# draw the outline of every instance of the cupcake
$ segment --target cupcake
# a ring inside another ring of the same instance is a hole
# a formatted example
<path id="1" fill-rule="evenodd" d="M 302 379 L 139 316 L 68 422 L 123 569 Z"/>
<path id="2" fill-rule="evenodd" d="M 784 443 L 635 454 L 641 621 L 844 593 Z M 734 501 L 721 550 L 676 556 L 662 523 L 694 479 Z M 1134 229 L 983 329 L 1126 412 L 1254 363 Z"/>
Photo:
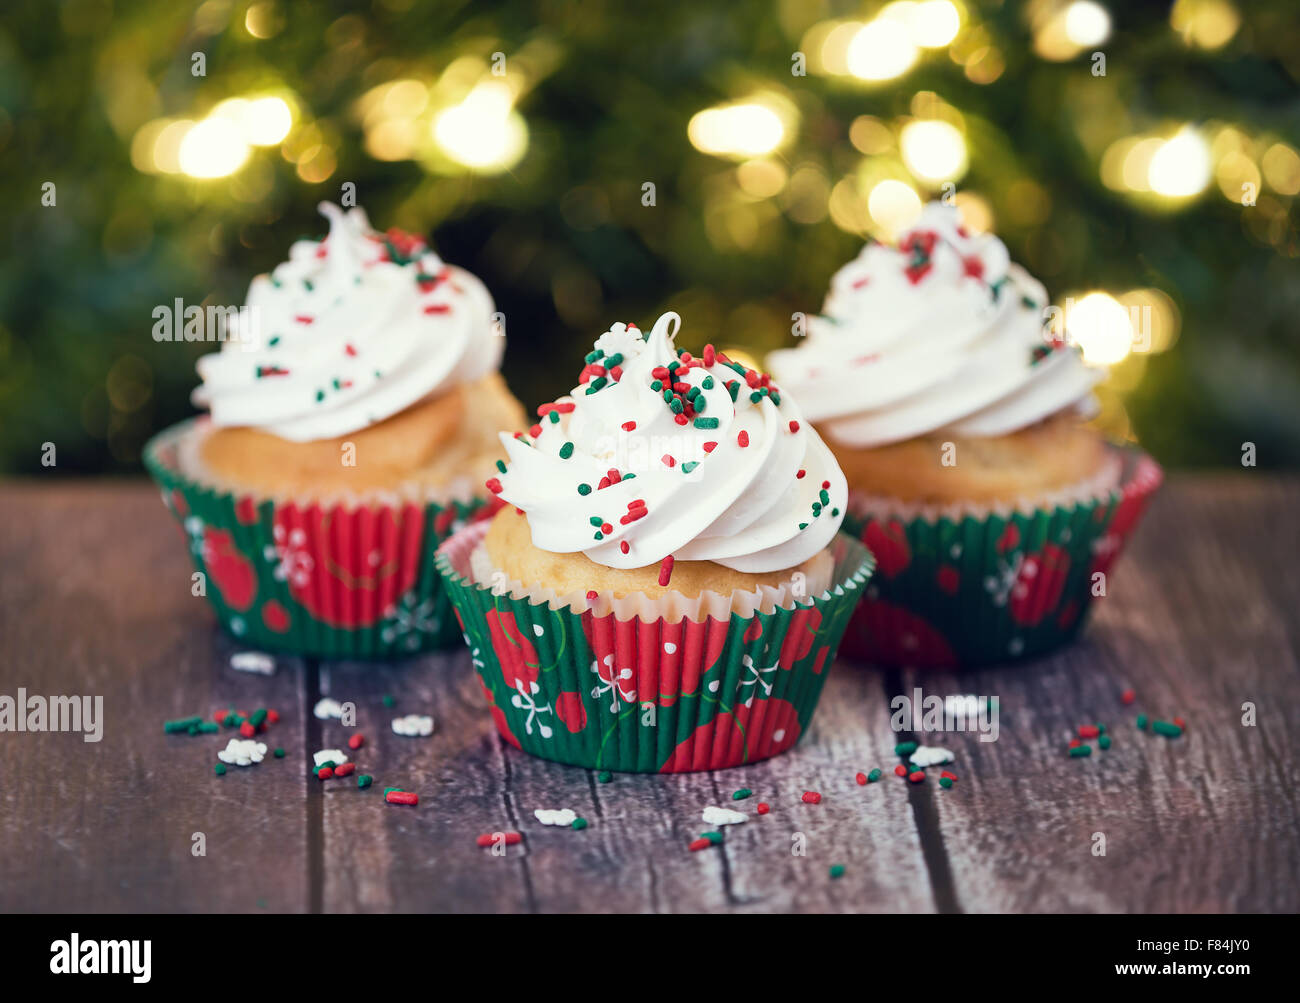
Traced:
<path id="1" fill-rule="evenodd" d="M 810 319 L 806 338 L 797 348 L 774 351 L 768 362 L 782 386 L 801 400 L 845 471 L 850 491 L 846 529 L 864 540 L 875 556 L 879 570 L 846 636 L 844 652 L 884 664 L 949 666 L 995 662 L 1042 653 L 1071 638 L 1082 625 L 1092 598 L 1107 594 L 1106 574 L 1162 476 L 1158 466 L 1144 453 L 1111 445 L 1085 422 L 1095 413 L 1094 387 L 1106 374 L 1043 324 L 1050 303 L 1043 287 L 1013 262 L 996 236 L 971 234 L 962 226 L 956 209 L 932 203 L 895 247 L 872 243 L 833 277 L 822 315 Z"/>
<path id="2" fill-rule="evenodd" d="M 523 423 L 523 413 L 497 373 L 504 346 L 490 294 L 474 275 L 444 263 L 420 239 L 400 231 L 374 232 L 363 211 L 321 204 L 331 228 L 325 240 L 295 242 L 288 261 L 252 281 L 244 309 L 221 350 L 198 360 L 201 382 L 192 399 L 209 414 L 161 432 L 146 448 L 146 463 L 188 536 L 201 583 L 224 628 L 248 643 L 306 656 L 384 658 L 455 642 L 458 633 L 431 558 L 438 543 L 455 529 L 496 506 L 481 484 L 501 453 L 496 434 Z"/>
<path id="3" fill-rule="evenodd" d="M 525 434 L 501 437 L 510 457 L 486 486 L 508 504 L 489 522 L 467 527 L 442 545 L 436 557 L 469 644 L 498 728 L 507 741 L 539 757 L 592 768 L 644 772 L 685 772 L 751 763 L 789 749 L 808 727 L 828 668 L 872 566 L 864 546 L 840 533 L 848 487 L 832 454 L 789 397 L 766 376 L 727 359 L 708 345 L 698 358 L 673 346 L 680 318 L 668 312 L 648 334 L 618 323 L 597 340 L 572 394 L 538 408 L 539 421 Z"/>

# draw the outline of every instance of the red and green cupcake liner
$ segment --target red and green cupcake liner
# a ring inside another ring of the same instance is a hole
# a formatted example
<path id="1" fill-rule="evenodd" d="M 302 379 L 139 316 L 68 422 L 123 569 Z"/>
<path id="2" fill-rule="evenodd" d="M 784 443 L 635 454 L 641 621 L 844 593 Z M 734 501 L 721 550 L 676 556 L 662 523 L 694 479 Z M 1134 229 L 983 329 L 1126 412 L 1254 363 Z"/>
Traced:
<path id="1" fill-rule="evenodd" d="M 1117 449 L 1124 463 L 1119 485 L 1103 495 L 1026 512 L 968 514 L 957 518 L 891 514 L 886 506 L 874 502 L 867 517 L 851 501 L 843 530 L 862 540 L 876 557 L 876 573 L 847 630 L 841 650 L 845 656 L 880 665 L 918 668 L 963 667 L 1019 660 L 1041 655 L 1071 641 L 1083 626 L 1095 597 L 1111 592 L 1110 572 L 1164 475 L 1153 458 L 1135 449 Z"/>
<path id="2" fill-rule="evenodd" d="M 531 598 L 499 594 L 472 579 L 471 556 L 488 529 L 476 524 L 457 533 L 438 550 L 437 563 L 464 631 L 496 728 L 509 744 L 538 757 L 576 766 L 612 771 L 676 773 L 725 768 L 761 761 L 791 748 L 808 728 L 839 642 L 872 572 L 872 557 L 861 544 L 841 534 L 832 544 L 835 567 L 832 588 L 820 598 L 789 608 L 716 619 L 625 618 Z"/>
<path id="3" fill-rule="evenodd" d="M 492 498 L 449 502 L 395 501 L 385 504 L 322 503 L 275 500 L 221 490 L 184 475 L 179 466 L 181 440 L 196 431 L 196 418 L 159 433 L 145 446 L 144 463 L 161 489 L 163 502 L 177 519 L 187 541 L 202 590 L 222 627 L 243 643 L 268 650 L 329 659 L 396 659 L 457 644 L 461 634 L 434 562 L 436 547 L 456 530 L 500 507 Z"/>

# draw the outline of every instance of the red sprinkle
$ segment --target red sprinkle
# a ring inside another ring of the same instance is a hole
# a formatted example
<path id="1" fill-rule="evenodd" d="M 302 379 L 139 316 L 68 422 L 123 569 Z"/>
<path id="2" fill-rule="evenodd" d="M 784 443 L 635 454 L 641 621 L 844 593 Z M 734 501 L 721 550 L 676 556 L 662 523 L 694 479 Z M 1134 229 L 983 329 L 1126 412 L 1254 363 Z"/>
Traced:
<path id="1" fill-rule="evenodd" d="M 241 736 L 247 739 L 255 736 L 256 730 L 250 722 L 246 721 L 240 725 L 239 730 Z"/>
<path id="2" fill-rule="evenodd" d="M 658 580 L 659 587 L 666 587 L 669 583 L 673 569 L 674 559 L 672 555 L 668 555 L 662 560 Z"/>
<path id="3" fill-rule="evenodd" d="M 1179 717 L 1173 717 L 1173 723 L 1179 727 L 1179 728 L 1186 729 L 1186 724 L 1183 718 Z"/>
<path id="4" fill-rule="evenodd" d="M 594 600 L 598 598 L 598 592 L 594 590 L 589 590 L 586 595 L 586 598 L 590 601 Z"/>
<path id="5" fill-rule="evenodd" d="M 957 776 L 947 771 L 942 771 L 941 774 L 941 778 L 946 778 L 955 782 L 958 780 Z"/>
<path id="6" fill-rule="evenodd" d="M 624 540 L 620 542 L 620 549 L 623 554 L 627 554 L 629 552 L 630 548 L 628 541 Z"/>
<path id="7" fill-rule="evenodd" d="M 350 749 L 355 750 L 360 749 L 364 743 L 364 735 L 358 733 L 351 736 L 347 743 Z"/>
<path id="8" fill-rule="evenodd" d="M 316 774 L 319 780 L 326 780 L 332 778 L 334 775 L 334 770 L 330 767 L 326 766 L 319 769 Z"/>
<path id="9" fill-rule="evenodd" d="M 716 358 L 716 353 L 713 344 L 706 344 L 703 350 L 702 356 L 705 367 L 711 367 L 715 364 Z"/>
<path id="10" fill-rule="evenodd" d="M 412 805 L 418 804 L 418 797 L 415 793 L 400 791 L 391 791 L 387 793 L 385 800 L 389 803 L 395 804 Z"/>
<path id="11" fill-rule="evenodd" d="M 819 792 L 811 791 L 805 791 L 800 799 L 805 803 L 814 804 L 818 804 L 822 801 L 822 796 Z"/>
<path id="12" fill-rule="evenodd" d="M 529 428 L 529 435 L 533 438 L 539 437 L 542 432 L 542 428 L 540 424 L 535 424 Z"/>
<path id="13" fill-rule="evenodd" d="M 789 423 L 789 429 L 792 434 L 798 432 L 800 427 L 798 421 L 792 420 Z"/>
<path id="14" fill-rule="evenodd" d="M 296 322 L 308 325 L 314 322 L 315 318 L 307 315 L 298 315 L 294 318 Z"/>
<path id="15" fill-rule="evenodd" d="M 270 723 L 278 723 L 280 720 L 280 714 L 274 709 L 267 709 L 267 721 Z"/>
<path id="16" fill-rule="evenodd" d="M 693 841 L 688 845 L 688 849 L 693 852 L 708 848 L 713 845 L 709 839 L 701 837 Z"/>
<path id="17" fill-rule="evenodd" d="M 430 304 L 424 307 L 424 314 L 442 314 L 450 312 L 451 308 L 450 304 Z"/>
<path id="18" fill-rule="evenodd" d="M 866 774 L 861 772 L 858 772 L 855 777 L 857 784 L 864 787 L 868 781 Z"/>
<path id="19" fill-rule="evenodd" d="M 902 777 L 907 776 L 907 768 L 902 764 L 897 765 L 894 771 L 896 775 Z"/>
<path id="20" fill-rule="evenodd" d="M 1082 743 L 1080 739 L 1076 738 L 1069 741 L 1069 748 L 1079 747 Z"/>
<path id="21" fill-rule="evenodd" d="M 354 772 L 356 764 L 349 762 L 333 768 L 335 778 L 347 776 Z"/>
<path id="22" fill-rule="evenodd" d="M 485 483 L 485 485 L 489 491 L 495 495 L 500 493 L 503 489 L 500 480 L 495 477 L 488 479 Z"/>
<path id="23" fill-rule="evenodd" d="M 918 783 L 924 781 L 925 777 L 925 772 L 918 770 L 908 775 L 908 780 L 913 783 Z"/>
<path id="24" fill-rule="evenodd" d="M 796 472 L 796 479 L 803 479 L 806 475 L 806 470 L 801 469 Z"/>
<path id="25" fill-rule="evenodd" d="M 718 443 L 713 441 L 703 443 L 703 449 L 706 454 L 711 452 L 717 447 Z"/>
<path id="26" fill-rule="evenodd" d="M 622 424 L 622 430 L 630 432 L 636 430 L 636 422 L 631 420 Z"/>
<path id="27" fill-rule="evenodd" d="M 1126 705 L 1132 704 L 1135 700 L 1136 695 L 1134 689 L 1126 689 L 1121 695 L 1121 701 Z"/>
<path id="28" fill-rule="evenodd" d="M 1100 731 L 1096 725 L 1079 726 L 1078 733 L 1079 737 L 1085 739 L 1090 739 L 1099 737 Z"/>
<path id="29" fill-rule="evenodd" d="M 485 848 L 491 846 L 495 842 L 497 834 L 489 832 L 481 834 L 476 838 L 476 843 L 478 847 Z M 512 831 L 502 833 L 504 845 L 514 845 L 519 843 L 522 839 L 521 833 Z"/>
<path id="30" fill-rule="evenodd" d="M 661 460 L 667 467 L 674 467 L 676 462 L 674 457 L 669 454 L 664 454 Z"/>
<path id="31" fill-rule="evenodd" d="M 770 811 L 770 804 L 761 801 L 756 807 L 757 814 L 762 815 L 767 815 Z"/>
<path id="32" fill-rule="evenodd" d="M 748 447 L 749 443 L 749 436 L 747 431 L 741 430 L 737 437 L 737 443 L 742 448 Z"/>

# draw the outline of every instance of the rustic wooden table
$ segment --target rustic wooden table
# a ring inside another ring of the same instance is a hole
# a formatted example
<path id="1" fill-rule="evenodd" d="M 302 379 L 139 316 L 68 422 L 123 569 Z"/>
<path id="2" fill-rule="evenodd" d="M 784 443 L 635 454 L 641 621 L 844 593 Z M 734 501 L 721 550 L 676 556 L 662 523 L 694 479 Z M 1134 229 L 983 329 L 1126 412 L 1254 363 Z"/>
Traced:
<path id="1" fill-rule="evenodd" d="M 1154 504 L 1082 644 L 1045 662 L 962 675 L 882 673 L 846 663 L 835 666 L 811 731 L 791 753 L 745 769 L 671 777 L 617 775 L 602 785 L 592 772 L 538 761 L 502 744 L 489 722 L 465 650 L 394 666 L 282 660 L 271 678 L 233 671 L 227 662 L 236 645 L 215 630 L 204 600 L 190 597 L 186 551 L 151 487 L 140 482 L 0 485 L 0 694 L 101 694 L 106 722 L 99 744 L 68 733 L 0 734 L 0 911 L 651 911 L 655 912 L 1296 911 L 1300 908 L 1300 664 L 1300 479 L 1244 475 L 1174 477 Z M 960 780 L 951 790 L 896 779 L 888 699 L 919 681 L 928 693 L 998 695 L 1002 713 L 998 742 L 946 734 Z M 215 777 L 214 753 L 229 736 L 163 736 L 161 721 L 230 705 L 277 707 L 283 718 L 267 737 L 288 756 Z M 377 780 L 369 791 L 308 777 L 310 751 L 344 742 L 346 729 L 310 713 L 322 694 L 355 702 L 368 743 L 358 760 Z M 726 804 L 741 785 L 772 805 L 772 814 L 729 830 L 721 848 L 689 854 L 704 804 Z M 1111 751 L 1076 761 L 1062 751 L 1074 726 L 1109 721 L 1116 739 Z M 1140 709 L 1186 717 L 1190 731 L 1174 742 L 1136 732 L 1132 717 Z M 400 739 L 388 726 L 395 713 L 433 712 L 438 728 L 432 739 Z M 571 807 L 591 822 L 585 831 L 541 827 L 531 816 L 536 807 Z M 500 858 L 474 846 L 476 833 L 504 828 L 523 830 L 527 840 Z M 383 786 L 419 792 L 417 809 L 383 805 Z M 880 783 L 859 788 L 853 774 L 877 765 L 886 771 Z M 800 803 L 805 788 L 824 793 L 820 806 Z M 1246 701 L 1256 707 L 1257 726 L 1241 724 Z M 1122 707 L 1119 694 L 1132 685 L 1138 704 Z M 1091 853 L 1098 832 L 1106 834 L 1106 856 Z M 806 856 L 791 853 L 796 832 L 806 838 Z M 204 833 L 206 855 L 193 855 L 195 833 Z"/>

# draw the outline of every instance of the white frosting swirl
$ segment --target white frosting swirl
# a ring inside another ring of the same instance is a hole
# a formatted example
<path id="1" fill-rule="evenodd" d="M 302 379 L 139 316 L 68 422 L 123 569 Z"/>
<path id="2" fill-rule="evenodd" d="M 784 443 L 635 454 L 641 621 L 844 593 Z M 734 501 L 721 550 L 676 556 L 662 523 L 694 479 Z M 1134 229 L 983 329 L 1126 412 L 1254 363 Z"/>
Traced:
<path id="1" fill-rule="evenodd" d="M 799 348 L 774 351 L 768 361 L 782 385 L 802 401 L 807 414 L 835 440 L 856 447 L 878 446 L 941 430 L 972 437 L 1003 436 L 1068 408 L 1087 409 L 1104 370 L 1085 366 L 1076 350 L 1044 338 L 1043 317 L 1048 298 L 1043 286 L 1010 261 L 1006 246 L 993 235 L 972 235 L 961 226 L 956 209 L 932 202 L 895 247 L 871 243 L 833 277 L 822 316 L 811 319 L 807 336 Z"/>
<path id="2" fill-rule="evenodd" d="M 792 400 L 764 375 L 715 356 L 710 346 L 700 360 L 677 352 L 672 342 L 681 318 L 667 312 L 646 337 L 634 327 L 617 324 L 598 339 L 579 386 L 567 397 L 538 409 L 543 418 L 526 436 L 501 435 L 510 459 L 509 469 L 487 486 L 526 514 L 535 547 L 552 552 L 581 552 L 600 565 L 634 569 L 673 559 L 712 561 L 743 572 L 756 573 L 794 568 L 828 546 L 841 524 L 847 496 L 846 480 L 833 456 Z M 670 362 L 679 367 L 665 380 Z"/>
<path id="3" fill-rule="evenodd" d="M 420 240 L 395 230 L 383 236 L 372 230 L 364 212 L 323 203 L 318 208 L 330 220 L 330 232 L 324 241 L 300 240 L 291 247 L 289 260 L 252 281 L 246 300 L 256 323 L 236 329 L 222 350 L 197 361 L 203 384 L 193 392 L 195 405 L 209 407 L 214 426 L 255 426 L 292 441 L 320 440 L 348 434 L 388 418 L 420 400 L 498 369 L 505 341 L 492 330 L 493 300 L 484 285 L 467 271 L 447 265 Z"/>

